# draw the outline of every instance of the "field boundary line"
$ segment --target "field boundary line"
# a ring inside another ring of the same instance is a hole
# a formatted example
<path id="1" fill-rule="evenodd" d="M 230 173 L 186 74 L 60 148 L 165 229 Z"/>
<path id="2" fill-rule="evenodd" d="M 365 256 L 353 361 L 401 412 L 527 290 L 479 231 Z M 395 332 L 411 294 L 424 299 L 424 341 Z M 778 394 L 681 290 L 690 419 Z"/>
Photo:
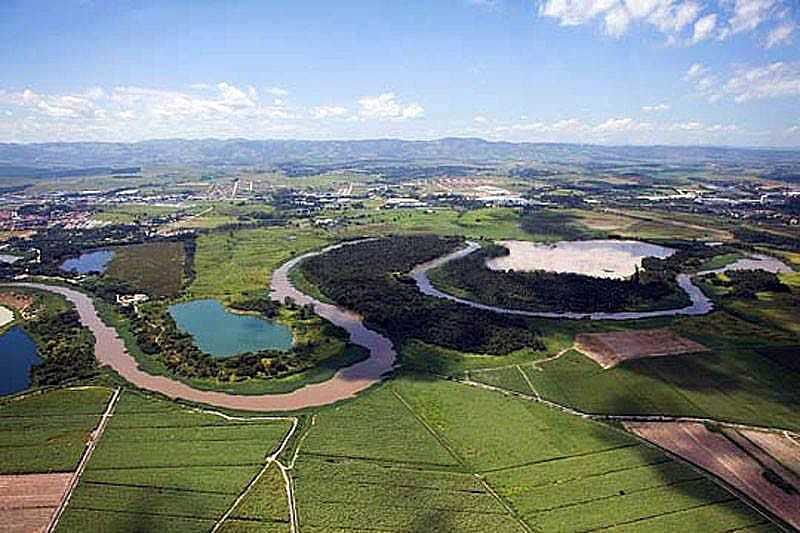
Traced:
<path id="1" fill-rule="evenodd" d="M 530 395 L 467 379 L 454 379 L 450 380 L 472 387 L 479 388 L 530 401 L 534 401 L 569 414 L 583 418 L 597 421 L 662 422 L 677 422 L 710 423 L 731 429 L 759 431 L 768 433 L 781 434 L 796 440 L 800 439 L 800 434 L 787 429 L 752 425 L 734 422 L 730 422 L 711 418 L 684 416 L 656 415 L 616 415 L 587 413 L 542 397 L 538 398 Z"/>
<path id="2" fill-rule="evenodd" d="M 492 498 L 506 511 L 507 515 L 518 523 L 525 532 L 530 533 L 534 533 L 534 531 L 514 510 L 507 502 L 500 497 L 478 473 L 472 472 L 464 460 L 452 448 L 443 437 L 438 434 L 433 427 L 428 424 L 395 389 L 391 391 L 396 397 L 406 408 L 440 444 L 466 471 L 471 473 Z"/>
<path id="3" fill-rule="evenodd" d="M 284 471 L 285 467 L 279 462 L 277 458 L 285 449 L 297 429 L 299 422 L 298 417 L 274 417 L 270 416 L 258 417 L 241 417 L 229 415 L 215 410 L 206 410 L 197 408 L 193 411 L 219 416 L 230 421 L 291 421 L 292 425 L 280 442 L 277 448 L 268 456 L 266 456 L 264 465 L 245 487 L 226 511 L 215 523 L 210 533 L 216 533 L 231 515 L 239 504 L 248 496 L 254 486 L 263 476 L 273 463 L 278 467 L 285 480 L 287 476 Z M 291 502 L 289 506 L 290 522 L 292 518 Z M 294 525 L 290 523 L 292 533 L 296 531 Z M 290 495 L 288 491 L 290 490 L 287 484 L 287 497 Z"/>
<path id="4" fill-rule="evenodd" d="M 74 490 L 77 486 L 80 479 L 98 443 L 104 432 L 109 419 L 112 415 L 123 389 L 118 387 L 114 391 L 100 420 L 95 428 L 90 435 L 90 439 L 83 452 L 77 468 L 74 472 L 66 491 L 45 530 L 48 533 L 52 533 L 58 524 L 71 499 Z"/>
<path id="5" fill-rule="evenodd" d="M 522 375 L 523 379 L 529 387 L 531 391 L 537 399 L 537 400 L 541 401 L 541 397 L 540 395 L 533 385 L 530 379 L 523 370 L 520 365 L 515 365 L 520 374 Z"/>
<path id="6" fill-rule="evenodd" d="M 542 364 L 547 363 L 558 359 L 570 351 L 576 350 L 575 344 L 563 349 L 554 355 L 548 358 L 531 361 L 530 363 L 532 367 L 539 371 L 543 371 L 545 370 L 539 366 Z"/>

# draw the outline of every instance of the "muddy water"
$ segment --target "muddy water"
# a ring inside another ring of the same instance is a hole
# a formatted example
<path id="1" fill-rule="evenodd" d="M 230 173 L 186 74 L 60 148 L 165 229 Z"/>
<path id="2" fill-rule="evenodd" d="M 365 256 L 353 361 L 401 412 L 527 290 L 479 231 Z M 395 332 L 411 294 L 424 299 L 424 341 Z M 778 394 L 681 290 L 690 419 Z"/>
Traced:
<path id="1" fill-rule="evenodd" d="M 693 284 L 689 276 L 685 274 L 678 275 L 677 280 L 678 285 L 687 293 L 691 301 L 691 305 L 678 309 L 674 309 L 638 312 L 607 312 L 587 313 L 559 312 L 540 312 L 512 309 L 482 304 L 446 293 L 434 287 L 427 275 L 428 271 L 439 267 L 449 262 L 466 256 L 478 250 L 481 246 L 474 242 L 468 242 L 466 247 L 447 255 L 417 266 L 412 270 L 411 275 L 421 292 L 430 296 L 446 299 L 476 308 L 503 314 L 526 316 L 544 318 L 567 319 L 614 320 L 629 320 L 684 315 L 689 316 L 706 314 L 713 309 L 713 303 L 698 287 Z"/>
<path id="2" fill-rule="evenodd" d="M 370 355 L 368 359 L 337 371 L 333 377 L 325 382 L 308 385 L 289 393 L 255 396 L 234 395 L 220 392 L 202 391 L 164 376 L 154 376 L 141 370 L 114 329 L 101 321 L 91 299 L 86 295 L 71 288 L 37 283 L 21 283 L 17 285 L 58 293 L 65 297 L 75 305 L 82 323 L 91 330 L 96 339 L 95 354 L 100 364 L 107 365 L 127 380 L 140 388 L 161 393 L 169 397 L 231 409 L 251 411 L 288 411 L 329 404 L 353 396 L 381 380 L 385 374 L 394 368 L 396 353 L 389 339 L 365 327 L 359 315 L 333 305 L 320 302 L 294 288 L 288 278 L 290 269 L 304 259 L 328 250 L 309 253 L 291 260 L 274 272 L 271 285 L 273 299 L 282 301 L 288 296 L 300 305 L 313 304 L 317 314 L 349 332 L 351 342 L 367 349 Z"/>

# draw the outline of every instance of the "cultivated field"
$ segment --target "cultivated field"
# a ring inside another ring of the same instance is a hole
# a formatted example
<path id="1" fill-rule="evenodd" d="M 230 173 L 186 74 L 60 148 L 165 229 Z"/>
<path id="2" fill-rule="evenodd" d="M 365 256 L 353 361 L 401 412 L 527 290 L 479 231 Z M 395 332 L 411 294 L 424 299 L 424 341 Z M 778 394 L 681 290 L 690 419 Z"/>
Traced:
<path id="1" fill-rule="evenodd" d="M 696 342 L 679 336 L 667 328 L 632 330 L 601 333 L 578 334 L 575 339 L 575 349 L 588 357 L 605 369 L 611 368 L 623 362 L 635 359 L 704 352 L 710 351 L 706 347 Z"/>
<path id="2" fill-rule="evenodd" d="M 499 532 L 548 531 L 585 531 L 603 528 L 643 531 L 675 529 L 725 531 L 764 525 L 765 521 L 728 493 L 685 466 L 615 430 L 570 416 L 530 401 L 515 399 L 453 382 L 399 378 L 344 404 L 324 409 L 316 415 L 302 444 L 295 471 L 295 489 L 302 531 L 327 531 L 343 529 L 395 531 L 495 531 Z"/>
<path id="3" fill-rule="evenodd" d="M 720 478 L 793 528 L 800 529 L 800 476 L 777 461 L 747 437 L 734 430 L 726 429 L 711 431 L 704 425 L 699 423 L 625 422 L 626 429 Z M 795 461 L 800 455 L 799 451 L 795 456 Z"/>
<path id="4" fill-rule="evenodd" d="M 238 495 L 262 468 L 268 455 L 277 447 L 289 429 L 289 421 L 258 421 L 228 420 L 223 417 L 182 408 L 171 402 L 153 399 L 131 392 L 125 392 L 73 495 L 70 503 L 59 525 L 58 531 L 85 531 L 89 529 L 108 531 L 208 531 L 233 503 Z"/>
<path id="5" fill-rule="evenodd" d="M 89 435 L 97 425 L 112 393 L 107 388 L 91 387 L 58 390 L 5 401 L 0 404 L 0 474 L 18 474 L 64 472 L 74 471 L 83 452 Z"/>
<path id="6" fill-rule="evenodd" d="M 44 531 L 61 501 L 73 476 L 72 472 L 65 473 L 13 475 L 0 475 L 0 531 L 7 533 L 27 533 L 33 531 Z"/>

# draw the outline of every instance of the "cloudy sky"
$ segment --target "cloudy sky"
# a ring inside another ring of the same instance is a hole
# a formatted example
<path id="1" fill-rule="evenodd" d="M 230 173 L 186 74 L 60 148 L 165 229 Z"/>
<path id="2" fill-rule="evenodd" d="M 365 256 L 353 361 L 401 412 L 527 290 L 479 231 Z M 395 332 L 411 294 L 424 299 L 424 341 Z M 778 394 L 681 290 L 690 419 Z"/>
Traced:
<path id="1" fill-rule="evenodd" d="M 18 0 L 0 0 L 0 142 L 20 142 L 217 137 L 335 139 L 390 137 L 424 139 L 452 136 L 477 136 L 495 140 L 654 144 L 711 144 L 800 147 L 800 2 L 796 0 L 189 0 Z"/>

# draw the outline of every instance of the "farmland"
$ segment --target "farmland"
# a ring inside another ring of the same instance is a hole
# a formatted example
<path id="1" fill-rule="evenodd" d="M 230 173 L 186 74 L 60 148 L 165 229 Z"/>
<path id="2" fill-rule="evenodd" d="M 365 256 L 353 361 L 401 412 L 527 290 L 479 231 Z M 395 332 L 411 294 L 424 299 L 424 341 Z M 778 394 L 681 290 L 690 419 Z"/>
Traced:
<path id="1" fill-rule="evenodd" d="M 695 472 L 618 431 L 565 415 L 537 404 L 450 382 L 401 377 L 344 405 L 325 408 L 316 415 L 300 451 L 294 473 L 300 523 L 304 531 L 340 527 L 357 529 L 378 528 L 387 531 L 474 531 L 587 530 L 606 527 L 647 531 L 654 527 L 687 528 L 705 526 L 705 531 L 724 531 L 764 524 L 764 519 Z"/>
<path id="2" fill-rule="evenodd" d="M 291 426 L 288 421 L 230 420 L 211 414 L 192 411 L 168 402 L 127 392 L 122 395 L 112 419 L 85 472 L 59 525 L 59 531 L 84 531 L 88 527 L 119 531 L 141 530 L 142 524 L 159 531 L 208 531 L 233 503 L 237 496 L 262 468 L 268 455 L 278 446 Z"/>
<path id="3" fill-rule="evenodd" d="M 74 470 L 84 449 L 87 436 L 97 425 L 111 395 L 110 389 L 96 387 L 62 389 L 3 401 L 0 405 L 0 443 L 0 474 L 16 474 L 62 472 Z"/>

